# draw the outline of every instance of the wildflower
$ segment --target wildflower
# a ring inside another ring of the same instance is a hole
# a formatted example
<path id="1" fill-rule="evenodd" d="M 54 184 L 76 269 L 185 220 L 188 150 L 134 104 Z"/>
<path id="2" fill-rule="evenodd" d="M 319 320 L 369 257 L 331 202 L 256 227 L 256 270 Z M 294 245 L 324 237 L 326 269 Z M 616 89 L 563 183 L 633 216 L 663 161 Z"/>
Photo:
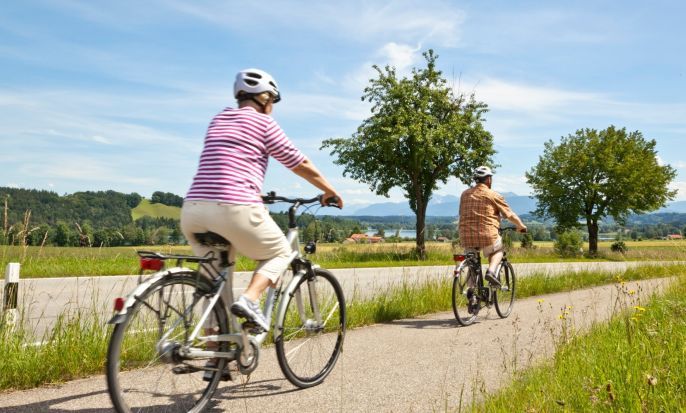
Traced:
<path id="1" fill-rule="evenodd" d="M 629 295 L 633 295 L 637 292 L 635 290 L 629 290 Z"/>
<path id="2" fill-rule="evenodd" d="M 638 306 L 634 306 L 634 309 L 641 312 L 645 311 L 645 308 Z"/>
<path id="3" fill-rule="evenodd" d="M 565 314 L 561 314 L 557 317 L 562 320 L 566 319 Z"/>
<path id="4" fill-rule="evenodd" d="M 649 374 L 646 374 L 647 381 L 648 385 L 652 386 L 656 386 L 657 382 L 657 378 Z"/>
<path id="5" fill-rule="evenodd" d="M 544 299 L 538 299 L 537 302 L 539 304 L 543 303 L 544 301 Z"/>
<path id="6" fill-rule="evenodd" d="M 637 317 L 633 316 L 629 319 L 632 321 L 637 322 L 639 319 Z"/>

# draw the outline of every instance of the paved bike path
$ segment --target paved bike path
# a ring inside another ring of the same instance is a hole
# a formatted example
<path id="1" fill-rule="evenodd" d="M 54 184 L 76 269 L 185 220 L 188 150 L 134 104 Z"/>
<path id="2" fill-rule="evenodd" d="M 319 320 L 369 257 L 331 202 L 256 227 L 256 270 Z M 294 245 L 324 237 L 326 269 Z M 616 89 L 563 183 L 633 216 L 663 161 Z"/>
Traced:
<path id="1" fill-rule="evenodd" d="M 43 335 L 44 331 L 49 330 L 59 316 L 85 310 L 89 314 L 94 309 L 100 313 L 103 319 L 108 319 L 111 314 L 113 298 L 125 295 L 135 287 L 138 276 L 101 276 L 99 277 L 78 277 L 31 279 L 21 279 L 19 289 L 19 307 L 23 313 L 29 329 L 35 332 L 38 341 Z M 429 279 L 450 281 L 454 266 L 431 266 L 335 269 L 331 270 L 341 283 L 346 297 L 351 297 L 354 292 L 360 298 L 370 297 L 387 290 L 390 285 L 402 283 L 412 284 Z M 634 267 L 649 265 L 663 265 L 663 262 L 636 261 L 638 262 L 573 262 L 551 263 L 516 263 L 514 267 L 517 275 L 522 278 L 535 273 L 554 275 L 564 272 L 593 271 L 602 272 L 621 272 Z M 246 287 L 251 275 L 249 272 L 237 272 L 234 279 L 235 292 L 240 292 Z M 4 282 L 0 279 L 0 293 Z"/>
<path id="2" fill-rule="evenodd" d="M 500 320 L 492 309 L 487 314 L 487 319 L 468 327 L 458 327 L 451 312 L 432 314 L 421 318 L 402 320 L 349 331 L 342 356 L 334 370 L 324 383 L 314 388 L 298 390 L 284 378 L 278 366 L 273 348 L 263 349 L 260 365 L 245 385 L 234 382 L 222 384 L 215 395 L 215 403 L 210 412 L 230 411 L 253 412 L 407 412 L 452 411 L 480 396 L 482 388 L 489 392 L 508 381 L 513 370 L 524 368 L 552 354 L 562 321 L 557 316 L 570 305 L 568 320 L 579 330 L 594 322 L 607 320 L 619 302 L 632 307 L 637 299 L 646 300 L 651 293 L 660 291 L 670 282 L 669 278 L 626 283 L 625 289 L 637 291 L 634 295 L 622 294 L 616 285 L 612 285 L 518 300 L 510 317 Z M 0 394 L 0 411 L 10 413 L 49 412 L 111 412 L 104 376 L 100 375 L 54 387 Z"/>

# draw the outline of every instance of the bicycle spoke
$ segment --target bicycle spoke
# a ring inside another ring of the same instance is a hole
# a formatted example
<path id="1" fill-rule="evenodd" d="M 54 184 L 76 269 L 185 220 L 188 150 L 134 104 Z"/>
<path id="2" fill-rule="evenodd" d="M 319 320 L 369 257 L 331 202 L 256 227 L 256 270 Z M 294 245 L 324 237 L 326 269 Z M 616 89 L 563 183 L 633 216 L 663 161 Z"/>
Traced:
<path id="1" fill-rule="evenodd" d="M 107 380 L 110 396 L 117 411 L 142 410 L 181 412 L 201 410 L 208 402 L 220 379 L 220 374 L 215 373 L 210 382 L 203 380 L 205 359 L 183 359 L 177 348 L 185 344 L 195 324 L 204 310 L 203 303 L 211 288 L 208 282 L 199 282 L 194 271 L 178 273 L 161 279 L 138 297 L 135 304 L 130 308 L 125 321 L 115 327 L 108 352 Z M 212 310 L 212 319 L 218 322 L 218 334 L 227 334 L 229 330 L 223 303 L 219 302 Z M 193 298 L 187 296 L 200 290 Z M 174 369 L 180 366 L 189 366 L 185 369 Z M 226 362 L 220 361 L 222 369 Z"/>
<path id="2" fill-rule="evenodd" d="M 336 278 L 325 270 L 315 269 L 316 283 L 302 279 L 285 303 L 287 309 L 277 322 L 277 327 L 284 333 L 276 339 L 277 357 L 284 373 L 289 380 L 298 387 L 308 387 L 320 383 L 331 371 L 340 353 L 345 327 L 345 310 L 342 292 Z M 298 297 L 310 297 L 298 301 Z"/>

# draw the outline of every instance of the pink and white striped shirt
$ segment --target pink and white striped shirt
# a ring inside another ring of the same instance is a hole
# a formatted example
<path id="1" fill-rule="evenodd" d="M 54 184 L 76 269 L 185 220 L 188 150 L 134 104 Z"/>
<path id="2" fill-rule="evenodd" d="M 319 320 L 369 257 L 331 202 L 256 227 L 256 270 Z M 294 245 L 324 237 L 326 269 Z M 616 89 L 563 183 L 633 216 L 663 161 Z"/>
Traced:
<path id="1" fill-rule="evenodd" d="M 260 196 L 268 164 L 269 155 L 273 157 L 289 169 L 296 167 L 304 161 L 305 157 L 293 144 L 274 119 L 267 115 L 259 113 L 252 107 L 238 108 L 227 108 L 216 116 L 209 125 L 197 172 L 185 199 L 218 201 L 235 204 L 253 204 L 262 203 Z"/>

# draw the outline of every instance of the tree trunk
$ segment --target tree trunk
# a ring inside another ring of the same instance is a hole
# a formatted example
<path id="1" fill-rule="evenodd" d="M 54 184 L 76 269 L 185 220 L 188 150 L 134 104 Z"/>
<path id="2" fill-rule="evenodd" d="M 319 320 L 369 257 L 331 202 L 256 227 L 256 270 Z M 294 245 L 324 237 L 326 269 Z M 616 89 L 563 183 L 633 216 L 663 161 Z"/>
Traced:
<path id="1" fill-rule="evenodd" d="M 591 218 L 587 218 L 587 225 L 589 237 L 589 257 L 596 257 L 598 250 L 598 225 L 597 221 Z"/>
<path id="2" fill-rule="evenodd" d="M 417 200 L 416 221 L 416 249 L 417 255 L 420 260 L 426 260 L 425 233 L 425 218 L 427 205 L 421 198 Z"/>

